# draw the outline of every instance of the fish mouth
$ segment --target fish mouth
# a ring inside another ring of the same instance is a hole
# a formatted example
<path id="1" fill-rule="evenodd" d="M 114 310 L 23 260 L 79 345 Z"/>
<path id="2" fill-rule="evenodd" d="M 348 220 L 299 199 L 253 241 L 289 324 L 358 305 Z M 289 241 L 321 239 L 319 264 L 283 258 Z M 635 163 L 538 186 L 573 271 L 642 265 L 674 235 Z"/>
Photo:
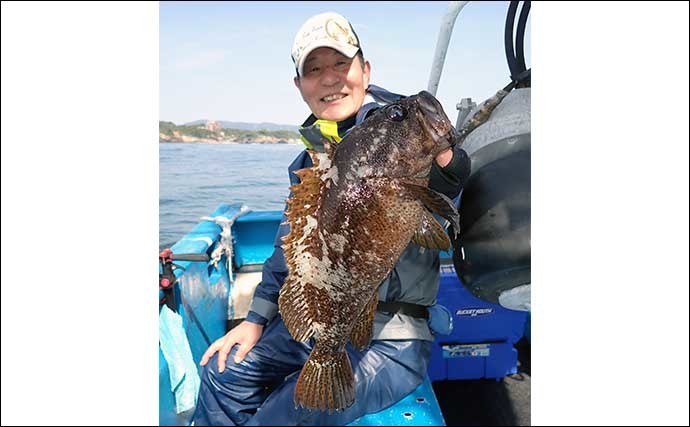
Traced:
<path id="1" fill-rule="evenodd" d="M 417 114 L 422 126 L 429 136 L 434 142 L 439 153 L 440 152 L 454 145 L 457 137 L 457 133 L 447 117 L 441 105 L 435 97 L 426 91 L 421 91 L 416 97 L 419 108 Z"/>

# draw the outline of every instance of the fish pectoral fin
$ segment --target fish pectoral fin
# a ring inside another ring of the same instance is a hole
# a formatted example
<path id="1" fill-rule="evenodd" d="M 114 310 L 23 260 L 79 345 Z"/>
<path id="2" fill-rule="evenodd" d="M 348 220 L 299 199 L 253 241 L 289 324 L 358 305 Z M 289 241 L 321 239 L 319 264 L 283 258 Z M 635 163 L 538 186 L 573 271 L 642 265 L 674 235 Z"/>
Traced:
<path id="1" fill-rule="evenodd" d="M 373 323 L 378 302 L 378 293 L 374 293 L 370 301 L 360 314 L 356 321 L 352 331 L 350 340 L 355 348 L 360 349 L 360 350 L 365 348 L 369 345 L 373 332 Z"/>
<path id="2" fill-rule="evenodd" d="M 402 185 L 412 197 L 418 200 L 427 208 L 432 212 L 437 213 L 451 223 L 456 237 L 460 229 L 459 220 L 459 215 L 452 201 L 446 196 L 427 187 L 411 183 L 401 182 Z"/>
<path id="3" fill-rule="evenodd" d="M 450 240 L 447 234 L 440 224 L 435 220 L 432 214 L 425 210 L 424 211 L 420 223 L 419 228 L 416 230 L 412 240 L 419 245 L 432 249 L 449 250 L 451 246 Z"/>

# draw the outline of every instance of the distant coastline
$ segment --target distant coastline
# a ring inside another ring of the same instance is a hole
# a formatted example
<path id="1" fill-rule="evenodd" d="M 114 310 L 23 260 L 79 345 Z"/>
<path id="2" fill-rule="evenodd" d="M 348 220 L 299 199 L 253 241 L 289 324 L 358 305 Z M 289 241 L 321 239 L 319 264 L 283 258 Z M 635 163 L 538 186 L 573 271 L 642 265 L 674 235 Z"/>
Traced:
<path id="1" fill-rule="evenodd" d="M 217 121 L 209 121 L 185 125 L 176 125 L 171 122 L 159 121 L 159 143 L 192 143 L 215 144 L 299 144 L 301 140 L 299 134 L 291 130 L 271 130 L 263 129 L 255 130 L 247 129 L 225 128 Z"/>
<path id="2" fill-rule="evenodd" d="M 159 138 L 159 143 L 188 143 L 211 144 L 221 145 L 232 144 L 301 144 L 301 139 L 278 139 L 270 138 L 263 140 L 251 140 L 215 139 L 206 139 L 183 136 L 178 139 L 167 139 L 162 134 Z"/>

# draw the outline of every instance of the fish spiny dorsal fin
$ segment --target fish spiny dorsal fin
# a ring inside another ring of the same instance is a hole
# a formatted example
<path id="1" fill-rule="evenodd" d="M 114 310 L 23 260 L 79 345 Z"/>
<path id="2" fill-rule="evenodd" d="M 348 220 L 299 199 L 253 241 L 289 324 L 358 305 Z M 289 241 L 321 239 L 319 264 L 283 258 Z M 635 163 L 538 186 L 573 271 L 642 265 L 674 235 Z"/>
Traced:
<path id="1" fill-rule="evenodd" d="M 318 167 L 320 162 L 320 160 L 322 157 L 318 151 L 312 150 L 306 150 L 309 155 L 312 161 L 314 167 Z"/>
<path id="2" fill-rule="evenodd" d="M 336 143 L 332 142 L 326 138 L 324 138 L 323 141 L 324 149 L 326 154 L 328 158 L 332 160 L 336 149 L 337 145 Z"/>
<path id="3" fill-rule="evenodd" d="M 321 179 L 324 171 L 320 166 L 320 155 L 316 152 L 312 150 L 308 150 L 308 154 L 311 156 L 314 166 L 292 172 L 300 178 L 300 183 L 290 186 L 291 195 L 287 200 L 287 209 L 286 211 L 287 221 L 290 226 L 290 232 L 283 238 L 286 262 L 290 259 L 288 252 L 294 249 L 295 242 L 304 237 L 310 230 L 305 229 L 308 217 L 316 219 L 316 214 L 320 201 L 323 182 Z"/>
<path id="4" fill-rule="evenodd" d="M 295 174 L 300 178 L 300 182 L 290 187 L 292 194 L 287 203 L 286 217 L 291 230 L 283 239 L 284 255 L 289 272 L 285 282 L 281 288 L 279 296 L 279 310 L 286 326 L 295 340 L 306 341 L 314 334 L 314 319 L 318 318 L 317 308 L 313 303 L 314 296 L 309 294 L 313 290 L 309 285 L 312 278 L 309 272 L 299 269 L 308 266 L 310 257 L 321 258 L 322 245 L 319 237 L 318 214 L 325 182 L 324 174 L 328 172 L 329 161 L 324 154 L 309 150 L 314 166 L 296 171 Z"/>

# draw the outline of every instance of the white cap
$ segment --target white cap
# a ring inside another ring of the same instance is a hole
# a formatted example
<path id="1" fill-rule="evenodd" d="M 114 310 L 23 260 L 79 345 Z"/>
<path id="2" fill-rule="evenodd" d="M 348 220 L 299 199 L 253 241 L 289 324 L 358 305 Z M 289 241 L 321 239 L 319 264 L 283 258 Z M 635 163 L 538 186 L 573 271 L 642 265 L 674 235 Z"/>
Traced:
<path id="1" fill-rule="evenodd" d="M 292 51 L 292 58 L 300 76 L 303 74 L 303 65 L 308 55 L 314 50 L 321 47 L 326 47 L 333 48 L 349 58 L 353 58 L 356 55 L 360 48 L 359 40 L 352 27 L 349 21 L 339 14 L 332 12 L 327 12 L 312 17 L 306 21 L 298 31 L 293 44 Z"/>

